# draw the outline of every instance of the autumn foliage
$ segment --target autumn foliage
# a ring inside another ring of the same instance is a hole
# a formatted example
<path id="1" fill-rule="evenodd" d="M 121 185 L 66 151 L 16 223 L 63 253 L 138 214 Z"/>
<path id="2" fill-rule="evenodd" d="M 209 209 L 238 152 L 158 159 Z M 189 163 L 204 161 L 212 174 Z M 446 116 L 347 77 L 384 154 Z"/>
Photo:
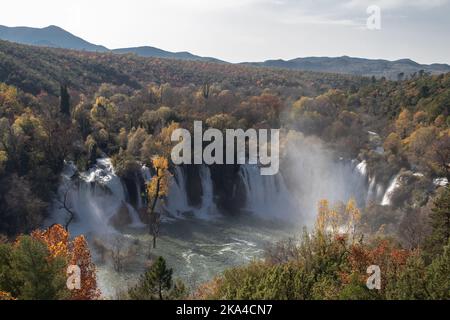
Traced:
<path id="1" fill-rule="evenodd" d="M 81 270 L 81 289 L 71 291 L 70 298 L 74 300 L 94 300 L 100 298 L 100 292 L 97 287 L 96 272 L 96 268 L 92 261 L 90 251 L 86 240 L 84 236 L 79 236 L 70 241 L 69 234 L 62 225 L 54 225 L 44 231 L 35 231 L 32 233 L 32 237 L 43 242 L 48 246 L 51 256 L 50 258 L 64 257 L 69 265 L 77 265 Z"/>

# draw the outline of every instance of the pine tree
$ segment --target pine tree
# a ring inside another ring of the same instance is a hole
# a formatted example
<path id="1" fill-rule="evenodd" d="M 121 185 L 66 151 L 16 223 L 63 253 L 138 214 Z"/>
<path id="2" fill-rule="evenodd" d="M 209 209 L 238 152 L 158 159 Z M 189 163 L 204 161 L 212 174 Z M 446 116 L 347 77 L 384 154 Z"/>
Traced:
<path id="1" fill-rule="evenodd" d="M 0 277 L 0 291 L 8 291 L 13 297 L 26 300 L 54 300 L 63 299 L 68 297 L 68 292 L 66 286 L 66 280 L 65 269 L 66 261 L 62 258 L 49 259 L 49 251 L 45 243 L 28 236 L 23 236 L 18 238 L 15 245 L 3 245 L 0 263 L 1 276 Z"/>
<path id="2" fill-rule="evenodd" d="M 63 115 L 70 116 L 70 94 L 69 96 L 67 85 L 66 86 L 65 84 L 60 86 L 60 111 Z"/>
<path id="3" fill-rule="evenodd" d="M 448 244 L 444 249 L 443 254 L 434 259 L 432 263 L 428 268 L 427 273 L 427 286 L 429 295 L 431 299 L 440 300 L 449 300 L 450 298 L 450 240 Z"/>
<path id="4" fill-rule="evenodd" d="M 129 294 L 132 299 L 137 300 L 163 300 L 166 298 L 170 298 L 168 295 L 169 292 L 172 287 L 172 278 L 173 270 L 168 268 L 167 269 L 165 258 L 159 257 L 149 269 L 142 275 L 138 285 L 130 290 Z M 165 297 L 164 293 L 168 293 L 166 297 Z"/>
<path id="5" fill-rule="evenodd" d="M 448 244 L 450 237 L 450 189 L 448 186 L 437 199 L 434 204 L 434 207 L 430 216 L 431 221 L 432 231 L 431 235 L 427 239 L 425 249 L 425 253 L 427 258 L 431 261 L 433 258 L 442 254 L 444 250 L 444 246 Z"/>
<path id="6" fill-rule="evenodd" d="M 406 264 L 397 276 L 390 279 L 387 284 L 386 289 L 386 298 L 392 300 L 423 300 L 427 298 L 428 294 L 426 290 L 426 280 L 425 275 L 426 269 L 422 258 L 419 254 L 415 254 L 408 259 Z"/>

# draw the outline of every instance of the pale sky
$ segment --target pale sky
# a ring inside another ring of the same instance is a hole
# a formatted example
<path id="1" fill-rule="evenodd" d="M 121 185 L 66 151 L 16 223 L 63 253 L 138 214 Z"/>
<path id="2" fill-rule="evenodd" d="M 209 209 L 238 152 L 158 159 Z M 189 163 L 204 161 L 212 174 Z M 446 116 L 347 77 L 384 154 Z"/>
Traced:
<path id="1" fill-rule="evenodd" d="M 16 0 L 2 2 L 0 10 L 0 25 L 42 27 L 56 25 L 90 42 L 112 48 L 148 45 L 171 51 L 189 51 L 200 56 L 210 56 L 232 62 L 257 61 L 280 58 L 285 59 L 310 56 L 340 56 L 344 55 L 368 58 L 398 59 L 409 58 L 421 63 L 450 63 L 450 0 L 158 0 L 82 0 L 72 1 L 50 0 Z M 366 26 L 368 15 L 366 11 L 369 5 L 378 5 L 381 9 L 381 30 L 368 30 Z"/>

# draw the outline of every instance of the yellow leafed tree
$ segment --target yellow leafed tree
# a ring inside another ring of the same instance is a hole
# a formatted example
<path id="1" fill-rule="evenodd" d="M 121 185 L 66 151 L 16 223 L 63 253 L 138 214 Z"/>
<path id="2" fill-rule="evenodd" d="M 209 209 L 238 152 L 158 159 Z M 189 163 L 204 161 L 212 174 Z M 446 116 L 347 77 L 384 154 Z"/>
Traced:
<path id="1" fill-rule="evenodd" d="M 159 199 L 167 196 L 169 189 L 169 177 L 170 179 L 169 164 L 167 158 L 161 156 L 157 156 L 152 159 L 152 165 L 156 173 L 152 178 L 150 182 L 147 187 L 148 206 L 149 222 L 149 230 L 150 234 L 153 238 L 153 248 L 156 248 L 156 240 L 159 234 L 161 213 L 157 212 L 156 207 Z"/>

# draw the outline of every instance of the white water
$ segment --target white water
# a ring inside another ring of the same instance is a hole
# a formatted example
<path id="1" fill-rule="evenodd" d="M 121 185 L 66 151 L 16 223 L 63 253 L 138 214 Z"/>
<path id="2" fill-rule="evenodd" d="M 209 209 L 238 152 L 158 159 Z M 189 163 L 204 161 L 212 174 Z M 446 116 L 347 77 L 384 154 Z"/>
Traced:
<path id="1" fill-rule="evenodd" d="M 272 176 L 262 176 L 259 167 L 255 165 L 243 165 L 240 169 L 240 176 L 245 187 L 247 200 L 246 209 L 247 210 L 253 213 L 266 218 L 272 218 L 285 219 L 295 214 L 297 210 L 292 200 L 292 196 L 286 186 L 283 176 L 279 174 Z"/>
<path id="2" fill-rule="evenodd" d="M 103 234 L 107 234 L 115 231 L 110 225 L 110 221 L 119 210 L 124 207 L 127 209 L 131 222 L 130 226 L 135 227 L 143 227 L 137 212 L 131 205 L 126 202 L 126 193 L 121 179 L 116 175 L 110 159 L 105 158 L 97 160 L 97 164 L 88 171 L 79 174 L 77 179 L 72 178 L 78 173 L 73 164 L 68 163 L 63 173 L 61 185 L 59 189 L 59 197 L 62 201 L 67 192 L 67 198 L 66 205 L 76 214 L 75 219 L 70 226 L 70 230 L 72 234 L 88 233 Z M 68 214 L 57 201 L 54 205 L 53 220 L 59 223 L 65 224 L 68 219 Z"/>
<path id="3" fill-rule="evenodd" d="M 184 172 L 182 167 L 176 167 L 172 179 L 171 177 L 169 194 L 166 201 L 165 209 L 172 215 L 176 217 L 182 217 L 183 214 L 191 210 L 188 201 L 186 189 L 187 187 Z"/>
<path id="4" fill-rule="evenodd" d="M 356 169 L 362 177 L 367 177 L 367 167 L 368 165 L 366 161 L 365 160 L 363 161 L 356 166 Z"/>
<path id="5" fill-rule="evenodd" d="M 215 203 L 214 198 L 214 189 L 213 182 L 211 178 L 211 174 L 209 166 L 203 165 L 200 169 L 199 175 L 200 175 L 202 190 L 202 203 L 200 208 L 198 212 L 199 217 L 209 219 L 207 218 L 213 217 L 218 215 L 218 210 Z"/>
<path id="6" fill-rule="evenodd" d="M 401 174 L 399 174 L 393 178 L 390 183 L 382 200 L 381 205 L 384 206 L 390 206 L 392 203 L 392 198 L 397 189 L 401 187 L 400 178 L 401 178 Z"/>

